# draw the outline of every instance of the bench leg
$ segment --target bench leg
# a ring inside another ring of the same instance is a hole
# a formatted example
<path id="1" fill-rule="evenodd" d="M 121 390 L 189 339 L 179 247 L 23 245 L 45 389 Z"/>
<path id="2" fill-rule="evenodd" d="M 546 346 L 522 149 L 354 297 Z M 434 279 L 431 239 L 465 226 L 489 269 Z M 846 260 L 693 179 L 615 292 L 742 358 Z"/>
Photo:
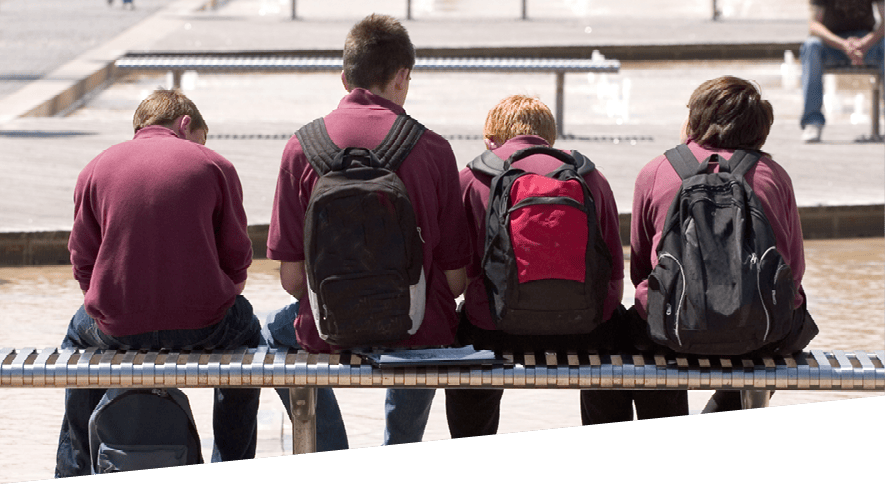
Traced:
<path id="1" fill-rule="evenodd" d="M 874 84 L 872 88 L 871 125 L 871 141 L 881 141 L 882 139 L 879 128 L 880 108 L 880 104 L 882 84 L 882 78 L 877 75 L 871 78 L 871 80 Z"/>
<path id="2" fill-rule="evenodd" d="M 316 453 L 316 409 L 317 387 L 290 387 L 289 392 L 291 414 L 290 418 L 293 426 L 292 439 L 292 454 Z"/>
<path id="3" fill-rule="evenodd" d="M 555 115 L 558 135 L 562 136 L 564 133 L 564 85 L 565 71 L 556 71 L 555 75 L 556 77 L 556 94 Z"/>
<path id="4" fill-rule="evenodd" d="M 767 390 L 741 390 L 741 399 L 742 409 L 763 408 L 770 406 L 769 405 L 771 391 Z"/>
<path id="5" fill-rule="evenodd" d="M 181 89 L 181 83 L 183 72 L 184 71 L 180 69 L 172 70 L 172 85 L 171 89 Z"/>

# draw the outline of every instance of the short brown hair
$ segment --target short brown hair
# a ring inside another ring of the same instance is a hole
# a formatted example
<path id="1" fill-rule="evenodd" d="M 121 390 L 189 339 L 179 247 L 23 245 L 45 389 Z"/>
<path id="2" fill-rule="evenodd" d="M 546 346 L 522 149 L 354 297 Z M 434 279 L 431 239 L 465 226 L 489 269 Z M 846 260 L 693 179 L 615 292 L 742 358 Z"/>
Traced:
<path id="1" fill-rule="evenodd" d="M 556 138 L 556 124 L 554 116 L 548 107 L 537 98 L 523 95 L 512 95 L 505 98 L 489 111 L 485 123 L 483 136 L 500 146 L 513 137 L 521 135 L 534 135 L 542 137 L 552 146 Z"/>
<path id="2" fill-rule="evenodd" d="M 350 88 L 381 88 L 387 85 L 401 68 L 413 69 L 415 62 L 415 50 L 407 31 L 394 17 L 372 14 L 354 25 L 346 38 L 343 55 L 343 67 L 345 79 Z"/>
<path id="3" fill-rule="evenodd" d="M 136 110 L 133 117 L 133 125 L 135 133 L 147 126 L 156 125 L 167 126 L 181 116 L 188 115 L 192 118 L 191 128 L 195 130 L 202 129 L 208 130 L 208 126 L 193 101 L 188 98 L 178 89 L 158 89 L 142 101 Z"/>
<path id="4" fill-rule="evenodd" d="M 757 87 L 749 81 L 731 76 L 725 76 L 703 82 L 692 94 L 688 103 L 689 113 L 686 131 L 687 136 L 699 144 L 710 148 L 734 150 L 739 149 L 761 149 L 767 138 L 774 118 L 771 104 L 763 99 Z"/>

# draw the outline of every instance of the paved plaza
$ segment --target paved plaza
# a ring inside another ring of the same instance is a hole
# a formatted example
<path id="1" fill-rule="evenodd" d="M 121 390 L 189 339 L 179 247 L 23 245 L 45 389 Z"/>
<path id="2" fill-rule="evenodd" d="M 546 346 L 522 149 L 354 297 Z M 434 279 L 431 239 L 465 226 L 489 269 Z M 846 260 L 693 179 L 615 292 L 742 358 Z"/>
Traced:
<path id="1" fill-rule="evenodd" d="M 806 36 L 806 0 L 718 1 L 723 17 L 713 22 L 709 0 L 528 1 L 529 19 L 520 19 L 520 0 L 460 1 L 412 0 L 413 20 L 403 20 L 418 49 L 459 49 L 464 52 L 501 48 L 546 48 L 553 52 L 634 49 L 638 53 L 667 50 L 709 54 L 708 60 L 625 60 L 618 75 L 569 74 L 566 79 L 565 135 L 556 146 L 577 149 L 591 158 L 611 183 L 620 213 L 630 213 L 634 177 L 645 163 L 677 143 L 690 92 L 704 80 L 727 74 L 755 80 L 774 107 L 776 121 L 765 149 L 790 172 L 800 207 L 857 208 L 885 204 L 885 146 L 856 140 L 869 133 L 869 88 L 864 78 L 840 78 L 828 98 L 828 122 L 822 144 L 802 145 L 798 123 L 802 95 L 782 56 L 735 61 L 724 50 L 726 45 L 798 46 Z M 135 75 L 98 83 L 98 89 L 80 92 L 75 88 L 127 51 L 340 51 L 348 28 L 372 10 L 404 18 L 406 0 L 334 0 L 297 2 L 298 20 L 291 20 L 291 0 L 136 0 L 132 12 L 105 0 L 0 0 L 0 235 L 63 232 L 71 227 L 73 187 L 78 171 L 104 148 L 131 138 L 131 116 L 139 101 L 154 88 L 170 83 L 167 75 Z M 186 75 L 182 87 L 196 102 L 210 125 L 209 146 L 234 162 L 242 178 L 249 225 L 267 225 L 280 156 L 287 139 L 302 124 L 333 109 L 344 92 L 338 74 L 238 74 Z M 485 74 L 423 73 L 413 76 L 406 111 L 450 140 L 462 167 L 483 149 L 480 137 L 485 114 L 500 98 L 513 93 L 535 94 L 552 106 L 555 94 L 552 74 Z M 0 394 L 1 404 L 45 409 L 50 416 L 30 426 L 0 426 L 0 433 L 18 436 L 13 442 L 0 437 L 0 483 L 50 477 L 62 390 L 6 390 Z M 507 391 L 502 412 L 502 433 L 575 425 L 579 422 L 576 391 Z M 339 394 L 353 448 L 380 445 L 383 424 L 383 390 L 347 390 Z M 34 302 L 52 315 L 54 335 L 24 329 L 12 347 L 55 345 L 78 296 L 67 267 L 53 267 L 33 279 L 52 281 L 53 304 Z M 260 457 L 284 455 L 290 447 L 288 426 L 274 392 L 262 392 Z M 286 303 L 269 261 L 256 261 L 247 296 L 265 312 Z M 425 440 L 448 440 L 442 397 L 439 391 Z M 776 396 L 772 405 L 803 403 L 829 398 L 825 393 Z M 207 391 L 194 390 L 195 408 L 202 431 L 208 423 Z M 24 116 L 55 103 L 65 104 L 51 116 Z M 699 411 L 709 393 L 692 391 L 692 411 Z M 0 310 L 0 325 L 30 327 L 32 322 L 13 321 Z"/>

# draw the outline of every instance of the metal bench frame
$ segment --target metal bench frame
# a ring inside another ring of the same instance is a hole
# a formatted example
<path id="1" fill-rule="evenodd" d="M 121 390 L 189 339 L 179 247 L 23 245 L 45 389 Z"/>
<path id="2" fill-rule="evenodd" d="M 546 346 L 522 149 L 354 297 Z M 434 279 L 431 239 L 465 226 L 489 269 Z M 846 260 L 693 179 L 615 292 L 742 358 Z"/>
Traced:
<path id="1" fill-rule="evenodd" d="M 824 67 L 824 74 L 843 75 L 865 75 L 870 76 L 871 94 L 871 108 L 870 112 L 871 120 L 871 132 L 869 137 L 862 137 L 860 141 L 882 142 L 885 139 L 880 132 L 880 113 L 881 93 L 883 82 L 879 68 L 872 66 L 852 66 Z"/>
<path id="2" fill-rule="evenodd" d="M 437 365 L 398 367 L 375 367 L 356 354 L 312 354 L 300 351 L 259 347 L 232 350 L 154 351 L 46 348 L 0 349 L 0 388 L 147 388 L 168 387 L 191 388 L 236 387 L 289 388 L 293 422 L 293 453 L 315 452 L 316 448 L 316 387 L 356 388 L 640 389 L 742 390 L 745 408 L 767 407 L 769 390 L 885 391 L 885 352 L 811 350 L 789 357 L 731 358 L 578 352 L 558 353 L 504 353 L 507 364 Z"/>
<path id="3" fill-rule="evenodd" d="M 264 72 L 340 72 L 344 66 L 340 57 L 316 57 L 294 56 L 283 53 L 253 52 L 221 53 L 173 53 L 128 53 L 115 61 L 116 73 L 137 72 L 173 72 L 173 88 L 180 88 L 182 74 L 187 71 L 223 73 Z M 450 72 L 535 73 L 555 73 L 556 95 L 555 114 L 559 136 L 564 134 L 564 82 L 566 73 L 619 73 L 620 61 L 610 59 L 552 59 L 530 58 L 441 58 L 417 58 L 414 71 Z"/>

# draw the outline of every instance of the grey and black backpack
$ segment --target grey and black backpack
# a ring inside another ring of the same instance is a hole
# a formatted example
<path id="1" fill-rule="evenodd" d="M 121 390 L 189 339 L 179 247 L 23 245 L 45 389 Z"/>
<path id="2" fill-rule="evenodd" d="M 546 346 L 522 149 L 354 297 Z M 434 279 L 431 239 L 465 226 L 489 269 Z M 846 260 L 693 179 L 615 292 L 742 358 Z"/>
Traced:
<path id="1" fill-rule="evenodd" d="M 305 266 L 310 304 L 320 337 L 328 343 L 340 347 L 368 347 L 389 345 L 403 340 L 416 333 L 424 318 L 426 285 L 423 267 L 423 242 L 412 204 L 404 184 L 396 172 L 425 131 L 424 126 L 405 114 L 398 117 L 382 143 L 374 149 L 351 147 L 340 149 L 329 137 L 322 117 L 301 128 L 296 135 L 309 162 L 320 177 L 311 193 L 304 221 Z"/>
<path id="2" fill-rule="evenodd" d="M 775 236 L 760 201 L 743 177 L 761 157 L 761 152 L 738 150 L 727 160 L 715 154 L 700 164 L 686 144 L 666 151 L 666 157 L 682 179 L 682 185 L 667 213 L 661 240 L 657 248 L 658 263 L 648 278 L 648 332 L 653 341 L 678 353 L 735 356 L 749 353 L 786 338 L 791 329 L 795 289 L 791 270 L 777 250 Z M 709 162 L 719 162 L 719 173 L 708 173 Z"/>
<path id="3" fill-rule="evenodd" d="M 199 436 L 187 397 L 181 390 L 173 388 L 165 389 L 129 389 L 115 388 L 108 389 L 100 402 L 93 411 L 89 421 L 89 442 L 92 465 L 92 474 L 100 474 L 134 470 L 141 470 L 203 463 Z"/>

